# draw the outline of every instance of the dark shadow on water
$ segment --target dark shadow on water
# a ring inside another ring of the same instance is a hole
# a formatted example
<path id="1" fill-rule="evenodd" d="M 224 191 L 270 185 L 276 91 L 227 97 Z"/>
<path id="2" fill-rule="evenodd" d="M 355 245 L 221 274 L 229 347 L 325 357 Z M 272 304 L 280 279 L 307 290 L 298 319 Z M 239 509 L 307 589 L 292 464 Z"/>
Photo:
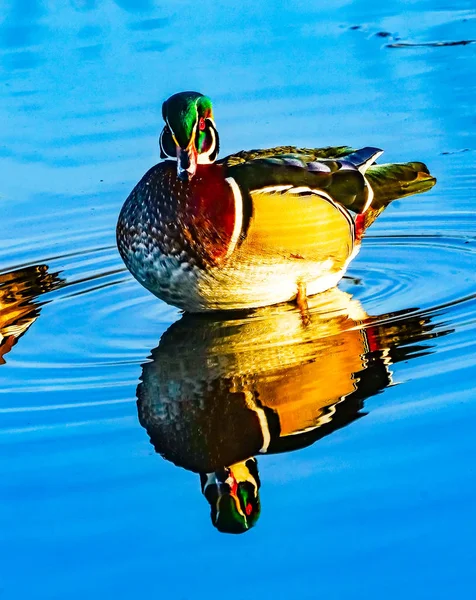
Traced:
<path id="1" fill-rule="evenodd" d="M 34 69 L 44 62 L 43 58 L 33 51 L 27 50 L 4 54 L 2 58 L 3 64 L 5 67 L 12 71 Z"/>
<path id="2" fill-rule="evenodd" d="M 91 61 L 101 59 L 104 48 L 104 44 L 91 44 L 93 45 L 78 47 L 77 50 L 81 61 Z"/>
<path id="3" fill-rule="evenodd" d="M 212 522 L 221 532 L 240 533 L 248 530 L 257 522 L 261 509 L 259 496 L 260 480 L 255 455 L 287 452 L 305 447 L 364 416 L 364 401 L 392 384 L 392 364 L 431 352 L 431 339 L 450 331 L 435 331 L 429 317 L 405 313 L 381 316 L 378 320 L 368 316 L 359 303 L 346 293 L 336 289 L 313 299 L 310 304 L 310 323 L 305 326 L 299 312 L 288 304 L 259 310 L 247 316 L 235 314 L 216 317 L 185 315 L 168 329 L 151 355 L 152 362 L 145 362 L 137 392 L 139 421 L 147 431 L 157 452 L 175 464 L 199 474 L 202 492 L 210 505 Z"/>
<path id="4" fill-rule="evenodd" d="M 34 46 L 38 46 L 46 40 L 49 33 L 48 27 L 38 21 L 45 12 L 44 2 L 41 0 L 14 0 L 6 12 L 4 20 L 0 25 L 0 48 L 6 50 L 22 50 L 28 47 Z M 33 59 L 34 53 L 25 50 L 11 54 L 7 54 L 2 57 L 2 62 L 4 66 L 14 69 L 36 66 L 39 63 Z"/>
<path id="5" fill-rule="evenodd" d="M 3 26 L 1 38 L 3 48 L 12 49 L 21 48 L 40 44 L 46 39 L 49 30 L 45 26 L 41 26 L 37 24 L 21 24 L 17 25 Z"/>
<path id="6" fill-rule="evenodd" d="M 447 41 L 425 42 L 398 42 L 386 45 L 387 48 L 413 48 L 428 47 L 432 48 L 445 47 L 460 46 L 464 46 L 476 43 L 476 40 L 461 40 L 457 41 Z"/>

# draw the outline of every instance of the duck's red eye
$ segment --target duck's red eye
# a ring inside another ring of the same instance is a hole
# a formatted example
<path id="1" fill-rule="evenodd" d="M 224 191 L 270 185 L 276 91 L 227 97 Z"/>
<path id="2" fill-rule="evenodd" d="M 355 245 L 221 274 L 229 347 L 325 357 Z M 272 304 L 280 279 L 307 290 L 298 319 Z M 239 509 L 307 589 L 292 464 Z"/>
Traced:
<path id="1" fill-rule="evenodd" d="M 199 121 L 199 129 L 200 131 L 204 131 L 206 127 L 205 120 L 202 116 Z"/>
<path id="2" fill-rule="evenodd" d="M 253 509 L 251 503 L 247 503 L 245 511 L 247 516 L 250 516 L 252 512 Z"/>

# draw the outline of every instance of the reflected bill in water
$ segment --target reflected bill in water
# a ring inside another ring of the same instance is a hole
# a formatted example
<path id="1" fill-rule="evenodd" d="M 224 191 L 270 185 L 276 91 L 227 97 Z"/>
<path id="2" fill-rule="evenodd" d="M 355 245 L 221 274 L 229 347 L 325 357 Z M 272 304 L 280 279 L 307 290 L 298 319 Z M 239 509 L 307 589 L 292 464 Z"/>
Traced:
<path id="1" fill-rule="evenodd" d="M 57 288 L 60 284 L 61 280 L 56 273 L 49 273 L 47 265 L 36 265 L 0 274 L 0 365 L 6 364 L 5 355 L 11 350 L 18 340 L 31 326 L 39 316 L 41 304 L 37 299 L 43 294 Z"/>
<path id="2" fill-rule="evenodd" d="M 258 310 L 248 315 L 215 316 L 185 315 L 165 332 L 151 357 L 153 361 L 144 364 L 140 383 L 137 389 L 139 421 L 148 433 L 157 452 L 175 464 L 199 474 L 203 493 L 210 505 L 212 522 L 221 532 L 242 533 L 255 525 L 261 510 L 259 495 L 260 481 L 255 455 L 292 451 L 306 446 L 365 415 L 362 411 L 365 399 L 379 392 L 392 383 L 391 364 L 430 351 L 431 345 L 422 342 L 436 336 L 428 317 L 404 314 L 373 318 L 367 315 L 358 301 L 337 288 L 310 300 L 308 321 L 304 322 L 299 311 L 287 304 Z"/>

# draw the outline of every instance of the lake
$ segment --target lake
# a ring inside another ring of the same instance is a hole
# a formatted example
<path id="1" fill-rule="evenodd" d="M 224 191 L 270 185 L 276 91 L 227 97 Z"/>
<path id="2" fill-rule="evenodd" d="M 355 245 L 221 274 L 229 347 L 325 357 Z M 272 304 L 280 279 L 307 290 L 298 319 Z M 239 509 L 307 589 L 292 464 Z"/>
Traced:
<path id="1" fill-rule="evenodd" d="M 459 598 L 474 598 L 475 519 L 476 317 L 476 12 L 473 0 L 394 0 L 374 5 L 363 0 L 299 3 L 243 0 L 240 4 L 178 0 L 168 4 L 145 0 L 5 0 L 0 21 L 0 216 L 0 599 L 150 598 L 199 599 L 226 592 L 250 598 Z M 193 88 L 213 98 L 222 156 L 237 150 L 287 144 L 312 147 L 342 144 L 383 147 L 387 161 L 424 161 L 439 181 L 430 192 L 395 201 L 371 228 L 339 288 L 311 300 L 312 326 L 303 332 L 297 311 L 288 305 L 220 318 L 186 316 L 147 293 L 125 269 L 115 246 L 115 225 L 124 200 L 145 171 L 159 160 L 158 136 L 162 127 L 161 102 L 172 93 Z M 250 479 L 241 516 L 243 535 L 229 535 L 213 510 L 209 473 L 236 464 L 237 476 Z"/>

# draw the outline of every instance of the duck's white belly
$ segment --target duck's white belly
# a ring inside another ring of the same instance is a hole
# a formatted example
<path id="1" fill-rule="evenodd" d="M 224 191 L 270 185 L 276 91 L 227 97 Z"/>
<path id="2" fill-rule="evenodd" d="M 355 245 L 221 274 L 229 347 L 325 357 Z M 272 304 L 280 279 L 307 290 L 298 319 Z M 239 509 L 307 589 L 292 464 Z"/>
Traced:
<path id="1" fill-rule="evenodd" d="M 340 281 L 346 270 L 348 262 L 336 271 L 333 260 L 328 259 L 321 262 L 314 262 L 301 265 L 294 262 L 281 261 L 270 264 L 251 264 L 222 269 L 199 276 L 195 296 L 193 303 L 195 308 L 184 306 L 185 310 L 211 310 L 242 309 L 255 308 L 289 301 L 296 298 L 299 289 L 302 285 L 308 295 L 313 295 L 334 287 Z M 195 302 L 199 298 L 200 308 Z"/>

